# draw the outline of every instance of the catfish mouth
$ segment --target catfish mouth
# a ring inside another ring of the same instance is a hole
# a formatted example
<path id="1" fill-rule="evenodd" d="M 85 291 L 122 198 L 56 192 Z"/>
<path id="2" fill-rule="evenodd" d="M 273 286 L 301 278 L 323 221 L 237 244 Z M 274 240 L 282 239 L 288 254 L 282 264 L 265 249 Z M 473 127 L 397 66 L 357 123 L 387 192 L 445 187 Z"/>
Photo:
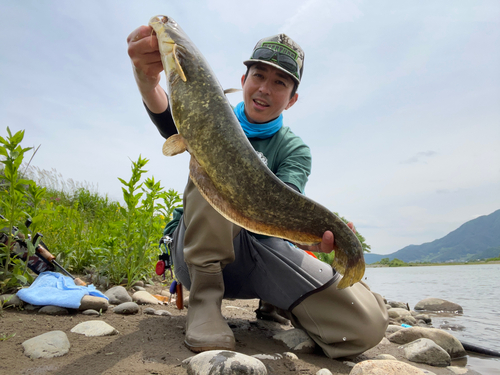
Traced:
<path id="1" fill-rule="evenodd" d="M 151 18 L 149 23 L 158 23 L 165 24 L 169 22 L 169 18 L 167 16 L 159 15 Z"/>

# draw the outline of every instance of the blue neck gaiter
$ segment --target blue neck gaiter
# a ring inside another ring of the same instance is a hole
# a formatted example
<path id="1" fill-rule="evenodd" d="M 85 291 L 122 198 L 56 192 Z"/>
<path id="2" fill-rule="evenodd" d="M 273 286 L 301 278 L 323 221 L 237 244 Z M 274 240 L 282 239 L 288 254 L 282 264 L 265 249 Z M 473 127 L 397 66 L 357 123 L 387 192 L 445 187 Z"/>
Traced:
<path id="1" fill-rule="evenodd" d="M 244 102 L 240 102 L 234 109 L 234 111 L 248 139 L 249 138 L 258 138 L 263 139 L 268 138 L 272 136 L 282 128 L 283 124 L 283 116 L 282 114 L 274 120 L 266 123 L 260 123 L 258 124 L 249 122 L 245 114 L 244 107 Z"/>

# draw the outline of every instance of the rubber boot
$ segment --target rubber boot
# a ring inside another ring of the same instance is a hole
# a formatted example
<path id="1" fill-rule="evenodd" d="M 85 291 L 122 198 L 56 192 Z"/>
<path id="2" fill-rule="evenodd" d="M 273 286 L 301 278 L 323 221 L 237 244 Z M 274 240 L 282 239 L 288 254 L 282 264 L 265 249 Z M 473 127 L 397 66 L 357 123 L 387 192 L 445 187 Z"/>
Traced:
<path id="1" fill-rule="evenodd" d="M 336 288 L 341 278 L 339 277 L 333 284 L 309 296 L 292 308 L 290 318 L 294 326 L 305 330 L 308 334 L 322 349 L 329 358 L 353 357 L 377 345 L 383 339 L 388 323 L 388 314 L 383 299 L 379 294 L 371 292 L 365 283 L 357 283 L 352 286 L 341 290 Z"/>
<path id="2" fill-rule="evenodd" d="M 219 272 L 214 273 L 210 272 L 206 272 L 204 268 L 191 265 L 188 265 L 191 281 L 191 285 L 189 299 L 189 304 L 186 327 L 185 344 L 190 350 L 197 353 L 209 350 L 229 350 L 234 351 L 235 347 L 235 341 L 233 333 L 229 327 L 221 313 L 221 304 L 224 293 L 224 285 L 222 271 L 219 264 Z"/>

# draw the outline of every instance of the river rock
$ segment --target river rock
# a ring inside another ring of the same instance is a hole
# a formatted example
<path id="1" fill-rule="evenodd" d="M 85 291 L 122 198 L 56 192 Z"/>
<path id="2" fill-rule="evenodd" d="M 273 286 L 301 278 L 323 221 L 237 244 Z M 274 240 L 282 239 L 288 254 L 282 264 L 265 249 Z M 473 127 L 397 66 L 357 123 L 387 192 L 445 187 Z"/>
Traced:
<path id="1" fill-rule="evenodd" d="M 24 302 L 15 294 L 3 294 L 5 295 L 0 295 L 0 305 L 4 304 L 3 305 L 3 307 L 22 307 L 22 306 Z"/>
<path id="2" fill-rule="evenodd" d="M 111 288 L 104 293 L 109 299 L 109 303 L 114 305 L 118 305 L 125 302 L 132 302 L 132 299 L 125 288 L 122 286 L 116 286 Z"/>
<path id="3" fill-rule="evenodd" d="M 471 369 L 458 366 L 448 366 L 447 369 L 448 370 L 453 374 L 460 375 L 481 375 L 481 374 Z M 482 373 L 485 375 L 486 375 L 486 373 Z"/>
<path id="4" fill-rule="evenodd" d="M 296 352 L 305 353 L 310 353 L 314 352 L 316 345 L 314 341 L 301 329 L 292 329 L 284 331 L 278 333 L 273 336 L 273 339 L 283 342 L 288 348 Z"/>
<path id="5" fill-rule="evenodd" d="M 156 305 L 160 304 L 160 301 L 150 294 L 149 292 L 145 291 L 136 291 L 132 296 L 132 300 L 138 304 L 152 304 Z"/>
<path id="6" fill-rule="evenodd" d="M 283 357 L 293 360 L 297 360 L 299 359 L 297 355 L 291 352 L 284 352 L 283 355 Z"/>
<path id="7" fill-rule="evenodd" d="M 417 321 L 413 316 L 409 315 L 401 317 L 397 320 L 397 321 L 403 324 L 412 325 L 412 326 L 417 325 Z"/>
<path id="8" fill-rule="evenodd" d="M 439 346 L 433 341 L 429 339 L 425 338 L 421 338 L 404 345 L 404 350 L 406 358 L 411 361 L 421 363 L 427 364 L 433 366 L 440 366 L 442 367 L 451 365 L 451 357 L 444 349 Z"/>
<path id="9" fill-rule="evenodd" d="M 133 290 L 138 291 L 146 291 L 146 289 L 144 287 L 140 286 L 135 286 L 134 285 Z"/>
<path id="10" fill-rule="evenodd" d="M 103 321 L 88 321 L 80 323 L 71 329 L 71 332 L 81 334 L 83 334 L 88 337 L 105 336 L 113 335 L 119 333 L 116 329 L 107 323 Z"/>
<path id="11" fill-rule="evenodd" d="M 65 333 L 61 331 L 51 331 L 25 341 L 21 344 L 25 350 L 24 354 L 32 359 L 43 358 L 50 358 L 64 355 L 69 352 L 70 346 L 69 341 Z"/>
<path id="12" fill-rule="evenodd" d="M 139 306 L 134 302 L 126 302 L 120 304 L 113 309 L 113 313 L 114 312 L 118 314 L 122 314 L 126 315 L 135 314 L 139 312 Z"/>
<path id="13" fill-rule="evenodd" d="M 204 375 L 208 374 L 227 375 L 239 374 L 243 375 L 247 374 L 258 375 L 267 375 L 267 370 L 265 365 L 258 359 L 236 352 L 224 350 L 214 350 L 201 353 L 182 362 L 187 369 L 188 374 L 193 375 Z"/>
<path id="14" fill-rule="evenodd" d="M 91 309 L 89 309 L 84 311 L 83 310 L 82 315 L 93 316 L 100 316 L 100 313 L 98 311 Z"/>
<path id="15" fill-rule="evenodd" d="M 40 306 L 38 306 L 30 304 L 25 304 L 24 306 L 24 310 L 30 312 L 36 311 L 40 309 Z"/>
<path id="16" fill-rule="evenodd" d="M 411 328 L 405 328 L 394 333 L 388 337 L 389 341 L 399 344 L 406 344 L 421 338 L 427 338 L 432 340 L 449 354 L 451 358 L 459 358 L 465 356 L 466 352 L 459 340 L 450 334 L 440 329 L 420 327 L 413 327 Z"/>
<path id="17" fill-rule="evenodd" d="M 401 302 L 392 301 L 388 301 L 388 304 L 393 308 L 399 308 L 404 309 L 408 311 L 409 311 L 409 307 L 407 303 Z"/>
<path id="18" fill-rule="evenodd" d="M 143 314 L 150 315 L 154 315 L 156 311 L 152 307 L 148 307 L 143 309 Z"/>
<path id="19" fill-rule="evenodd" d="M 349 375 L 418 375 L 425 375 L 425 373 L 420 369 L 400 361 L 388 360 L 367 360 L 359 363 L 354 366 Z"/>
<path id="20" fill-rule="evenodd" d="M 155 310 L 154 315 L 163 316 L 172 316 L 172 315 L 169 311 L 165 310 Z"/>
<path id="21" fill-rule="evenodd" d="M 380 354 L 373 358 L 373 360 L 396 360 L 398 359 L 389 354 Z"/>
<path id="22" fill-rule="evenodd" d="M 257 354 L 250 356 L 252 357 L 261 360 L 278 360 L 283 359 L 283 356 L 281 354 L 277 353 L 275 354 Z"/>
<path id="23" fill-rule="evenodd" d="M 418 321 L 419 320 L 423 320 L 426 324 L 430 324 L 432 323 L 432 319 L 431 318 L 428 314 L 423 314 L 419 313 L 414 315 L 412 314 L 414 318 Z"/>
<path id="24" fill-rule="evenodd" d="M 69 311 L 65 308 L 57 306 L 53 306 L 49 305 L 50 306 L 44 306 L 37 312 L 41 314 L 52 315 L 56 316 L 57 315 L 68 315 L 69 313 Z"/>
<path id="25" fill-rule="evenodd" d="M 391 342 L 385 337 L 383 337 L 381 341 L 376 345 L 379 346 L 386 346 L 391 344 Z"/>
<path id="26" fill-rule="evenodd" d="M 461 331 L 465 330 L 465 326 L 458 324 L 444 323 L 439 326 L 440 329 L 455 331 Z"/>
<path id="27" fill-rule="evenodd" d="M 316 375 L 333 375 L 331 371 L 325 368 L 323 368 L 316 372 Z"/>
<path id="28" fill-rule="evenodd" d="M 98 311 L 105 311 L 107 310 L 109 305 L 107 299 L 100 297 L 88 295 L 86 295 L 82 297 L 79 308 L 80 311 L 88 310 L 90 309 Z"/>
<path id="29" fill-rule="evenodd" d="M 446 312 L 463 313 L 463 308 L 459 305 L 453 302 L 441 299 L 435 298 L 428 298 L 418 302 L 415 306 L 414 310 L 421 310 L 437 312 Z"/>
<path id="30" fill-rule="evenodd" d="M 409 310 L 401 308 L 392 308 L 387 311 L 388 312 L 388 316 L 395 319 L 408 316 L 411 316 L 411 314 Z"/>
<path id="31" fill-rule="evenodd" d="M 386 334 L 390 335 L 404 328 L 399 325 L 397 325 L 389 324 L 386 330 Z"/>
<path id="32" fill-rule="evenodd" d="M 162 296 L 166 296 L 164 297 L 170 298 L 171 296 L 170 292 L 168 291 L 170 290 L 164 289 L 160 292 L 161 297 Z"/>

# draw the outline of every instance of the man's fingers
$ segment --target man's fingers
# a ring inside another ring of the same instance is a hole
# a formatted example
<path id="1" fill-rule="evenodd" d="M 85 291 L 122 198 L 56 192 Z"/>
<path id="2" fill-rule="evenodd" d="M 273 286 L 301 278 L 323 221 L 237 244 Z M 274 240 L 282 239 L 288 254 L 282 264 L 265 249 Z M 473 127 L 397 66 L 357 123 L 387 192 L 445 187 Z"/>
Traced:
<path id="1" fill-rule="evenodd" d="M 353 223 L 352 222 L 348 222 L 350 223 L 347 223 L 347 226 L 355 233 L 356 233 L 356 229 Z"/>
<path id="2" fill-rule="evenodd" d="M 150 36 L 153 34 L 152 27 L 148 26 L 140 26 L 140 27 L 134 30 L 127 38 L 127 43 L 134 42 L 136 42 L 142 39 Z"/>
<path id="3" fill-rule="evenodd" d="M 161 56 L 158 49 L 158 41 L 156 36 L 152 32 L 152 28 L 148 26 L 141 26 L 132 32 L 127 38 L 128 46 L 128 54 L 139 76 L 153 77 L 157 80 L 157 76 L 164 70 L 161 62 Z"/>
<path id="4" fill-rule="evenodd" d="M 163 70 L 163 66 L 161 62 L 160 60 L 160 62 L 148 64 L 149 65 L 144 65 L 142 66 L 142 70 L 146 76 L 155 77 L 159 75 Z"/>

